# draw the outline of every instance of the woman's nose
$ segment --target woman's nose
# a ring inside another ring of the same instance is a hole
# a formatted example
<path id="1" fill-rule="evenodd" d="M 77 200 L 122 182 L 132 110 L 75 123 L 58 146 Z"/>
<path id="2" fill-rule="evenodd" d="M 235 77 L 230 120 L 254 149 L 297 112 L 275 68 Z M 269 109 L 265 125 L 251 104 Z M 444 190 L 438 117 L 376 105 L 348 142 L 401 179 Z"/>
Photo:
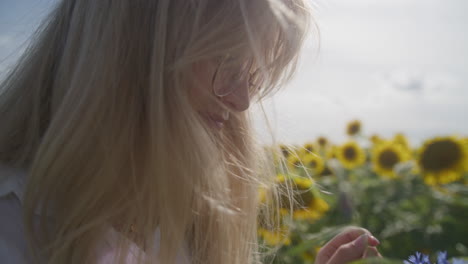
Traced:
<path id="1" fill-rule="evenodd" d="M 248 85 L 247 83 L 244 85 L 240 85 L 240 87 L 236 87 L 233 92 L 223 97 L 222 98 L 222 102 L 228 106 L 228 107 L 234 111 L 240 112 L 244 111 L 248 109 L 250 105 L 250 97 L 249 92 Z"/>

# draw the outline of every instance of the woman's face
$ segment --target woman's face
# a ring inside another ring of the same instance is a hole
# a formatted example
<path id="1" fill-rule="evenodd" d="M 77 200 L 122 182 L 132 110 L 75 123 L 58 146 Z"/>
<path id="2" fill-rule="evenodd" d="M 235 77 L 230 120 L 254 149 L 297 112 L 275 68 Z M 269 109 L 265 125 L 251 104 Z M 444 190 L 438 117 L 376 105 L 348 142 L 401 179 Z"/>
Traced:
<path id="1" fill-rule="evenodd" d="M 219 71 L 217 72 L 219 66 L 219 62 L 207 61 L 202 61 L 204 62 L 195 63 L 192 69 L 195 76 L 196 80 L 189 90 L 189 95 L 192 106 L 203 118 L 209 126 L 220 131 L 223 128 L 224 124 L 229 118 L 229 111 L 236 112 L 241 112 L 246 110 L 249 108 L 250 102 L 248 87 L 248 82 L 236 86 L 231 93 L 221 97 L 215 95 L 213 91 L 213 78 L 216 74 L 220 80 L 216 81 L 217 85 L 230 85 L 230 81 L 224 80 L 218 76 L 226 76 L 224 75 L 219 75 Z M 223 108 L 223 104 L 227 109 Z"/>

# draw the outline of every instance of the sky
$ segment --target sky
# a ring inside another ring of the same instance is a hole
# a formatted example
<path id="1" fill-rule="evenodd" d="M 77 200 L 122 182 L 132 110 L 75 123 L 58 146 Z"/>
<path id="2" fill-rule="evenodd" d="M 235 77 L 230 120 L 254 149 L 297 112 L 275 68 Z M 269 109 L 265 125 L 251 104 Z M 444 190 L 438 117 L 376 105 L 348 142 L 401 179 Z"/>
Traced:
<path id="1" fill-rule="evenodd" d="M 349 121 L 356 119 L 362 121 L 364 134 L 369 135 L 376 133 L 384 137 L 390 137 L 399 131 L 406 134 L 414 147 L 433 137 L 456 134 L 468 136 L 468 47 L 468 0 L 315 0 L 310 2 L 313 7 L 313 16 L 318 26 L 320 34 L 311 30 L 300 54 L 299 66 L 294 79 L 270 100 L 263 103 L 277 140 L 284 143 L 299 144 L 314 140 L 319 136 L 325 136 L 337 144 L 346 142 L 345 127 Z M 0 5 L 0 75 L 13 64 L 25 47 L 29 36 L 56 0 L 1 0 Z M 253 105 L 255 125 L 259 134 L 265 133 L 266 127 L 257 105 Z M 267 141 L 271 137 L 261 137 Z"/>
<path id="2" fill-rule="evenodd" d="M 455 134 L 468 136 L 468 15 L 468 1 L 457 0 L 330 0 L 326 1 L 314 1 L 315 10 L 314 16 L 320 30 L 320 50 L 317 49 L 317 34 L 312 31 L 302 53 L 301 63 L 295 79 L 267 105 L 267 111 L 273 119 L 272 125 L 279 141 L 298 144 L 313 140 L 319 136 L 325 136 L 338 144 L 348 140 L 344 130 L 348 121 L 355 119 L 361 120 L 364 133 L 368 135 L 376 133 L 388 138 L 399 132 L 406 134 L 415 147 L 429 138 Z M 266 131 L 262 122 L 259 131 Z"/>

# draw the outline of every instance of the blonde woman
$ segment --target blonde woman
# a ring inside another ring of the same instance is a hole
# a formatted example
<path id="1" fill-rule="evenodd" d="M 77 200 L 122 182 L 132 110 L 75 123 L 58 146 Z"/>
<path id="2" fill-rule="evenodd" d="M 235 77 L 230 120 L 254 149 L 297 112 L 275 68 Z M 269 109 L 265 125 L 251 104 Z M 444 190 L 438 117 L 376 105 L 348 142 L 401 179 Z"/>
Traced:
<path id="1" fill-rule="evenodd" d="M 34 36 L 30 46 L 0 85 L 0 211 L 0 263 L 233 263 L 260 263 L 261 256 L 256 235 L 256 223 L 258 211 L 257 190 L 259 186 L 272 186 L 273 169 L 262 156 L 251 131 L 249 106 L 272 94 L 291 77 L 309 20 L 309 10 L 305 0 L 63 0 L 58 3 Z M 323 248 L 317 263 L 341 263 L 363 257 L 365 250 L 377 253 L 375 239 L 364 229 L 352 228 L 338 236 Z"/>

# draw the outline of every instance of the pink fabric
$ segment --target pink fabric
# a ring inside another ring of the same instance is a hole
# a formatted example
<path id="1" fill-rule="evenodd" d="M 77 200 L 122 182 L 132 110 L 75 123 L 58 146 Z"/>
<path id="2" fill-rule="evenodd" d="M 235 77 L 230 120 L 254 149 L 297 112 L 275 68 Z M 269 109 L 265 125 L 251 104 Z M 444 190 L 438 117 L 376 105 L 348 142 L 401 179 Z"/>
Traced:
<path id="1" fill-rule="evenodd" d="M 122 235 L 113 228 L 109 228 L 103 243 L 98 249 L 97 254 L 98 255 L 97 259 L 99 264 L 114 264 L 116 261 L 117 251 L 117 247 L 116 243 L 117 239 Z M 125 264 L 138 264 L 137 259 L 139 254 L 143 254 L 143 262 L 147 255 L 134 243 L 132 241 L 128 241 L 130 244 L 130 249 L 126 257 Z M 176 264 L 189 264 L 191 263 L 186 245 L 178 252 L 176 259 Z M 155 234 L 155 243 L 156 251 L 158 251 L 160 246 L 160 231 L 158 227 Z"/>
<path id="2" fill-rule="evenodd" d="M 109 228 L 103 243 L 98 249 L 97 256 L 98 262 L 96 263 L 103 264 L 112 264 L 116 263 L 117 250 L 116 246 L 116 242 L 119 236 L 121 236 L 115 229 Z M 129 241 L 131 246 L 130 245 L 130 250 L 126 257 L 125 264 L 137 264 L 137 258 L 138 254 L 143 253 L 141 249 L 133 242 Z"/>

